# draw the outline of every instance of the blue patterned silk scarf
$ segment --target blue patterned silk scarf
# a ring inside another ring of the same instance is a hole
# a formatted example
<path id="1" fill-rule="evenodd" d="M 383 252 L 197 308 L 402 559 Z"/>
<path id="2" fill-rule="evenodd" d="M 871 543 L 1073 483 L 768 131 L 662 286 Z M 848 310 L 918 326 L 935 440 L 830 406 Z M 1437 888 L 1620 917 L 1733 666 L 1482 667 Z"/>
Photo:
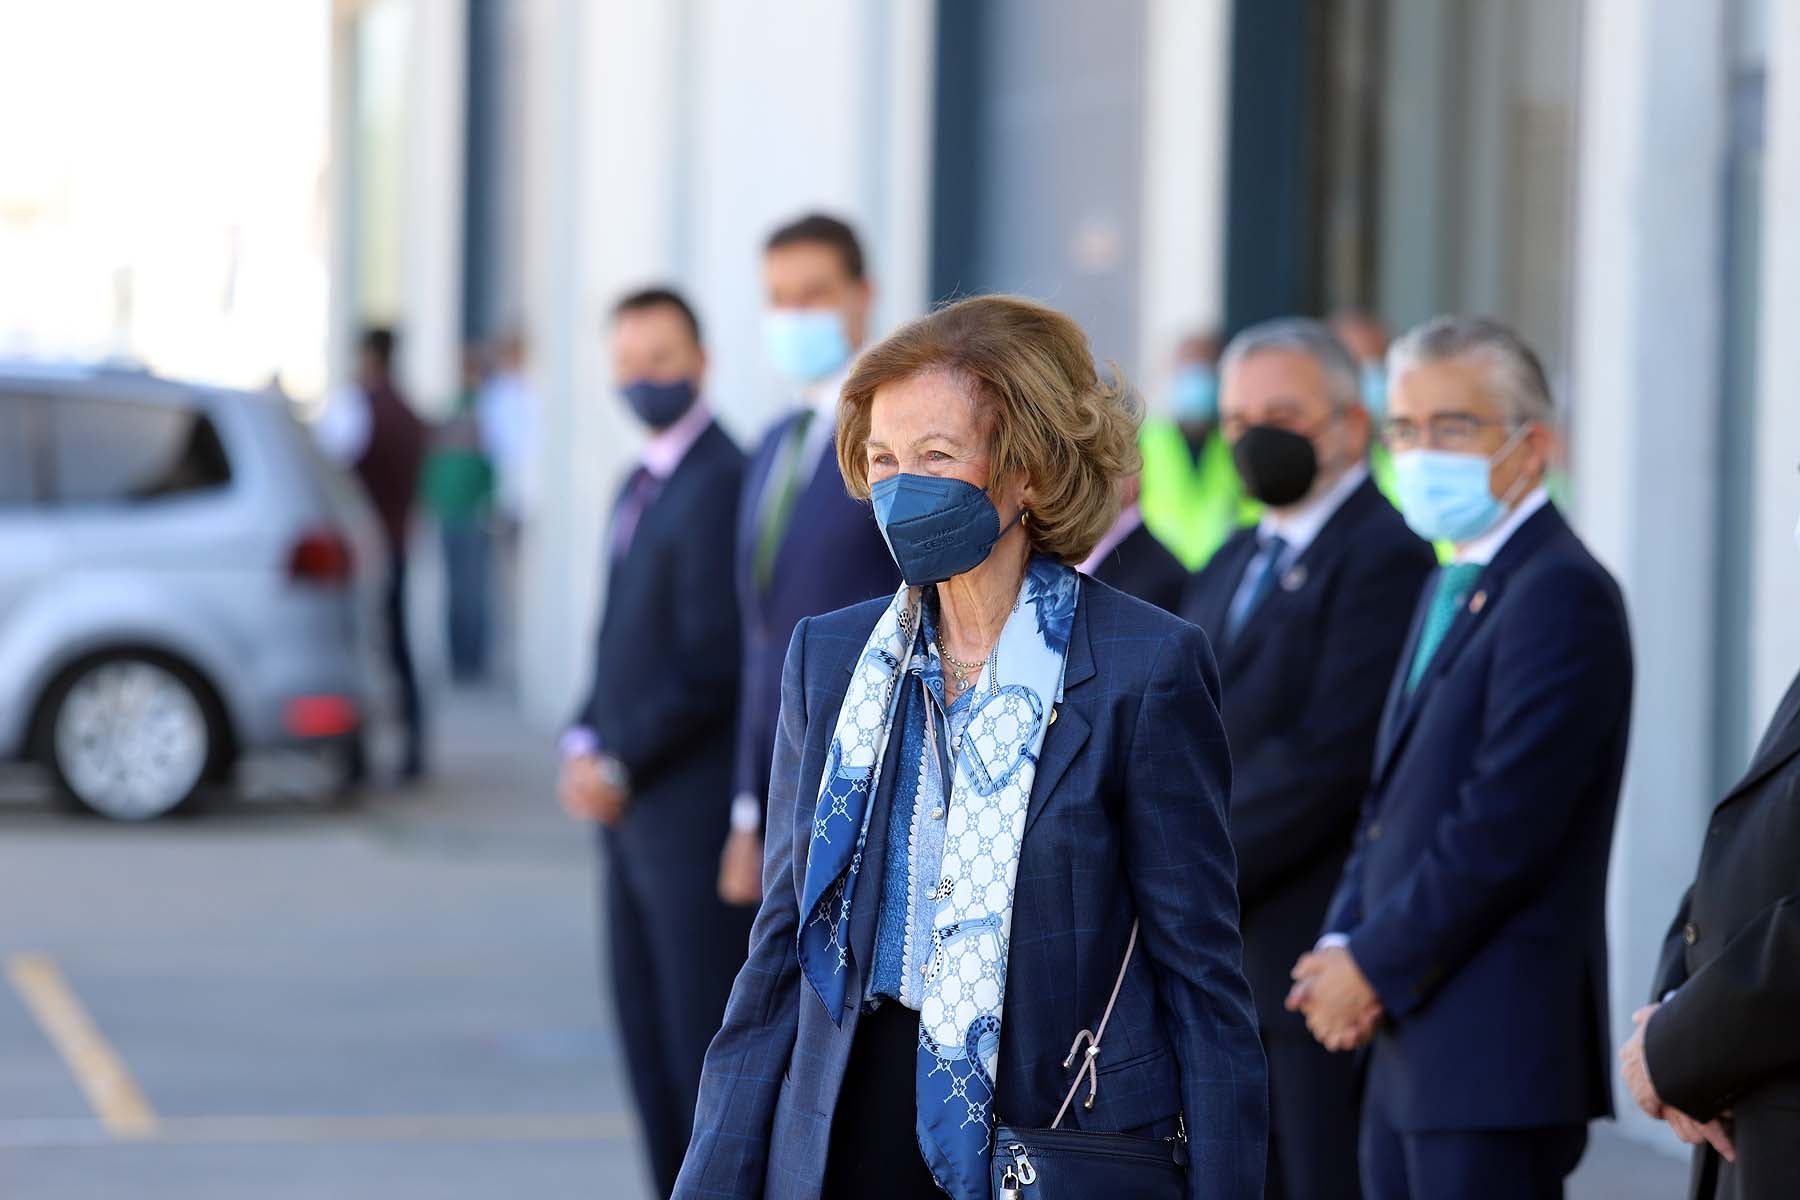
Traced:
<path id="1" fill-rule="evenodd" d="M 925 970 L 916 1089 L 919 1149 L 937 1181 L 955 1200 L 987 1200 L 990 1190 L 988 1160 L 1014 889 L 1029 796 L 1049 718 L 1060 693 L 1079 584 L 1075 570 L 1040 556 L 1030 561 L 1015 607 L 983 669 L 962 743 L 955 748 L 941 888 L 933 921 L 931 956 Z M 841 1025 L 846 1006 L 850 911 L 880 772 L 919 618 L 920 590 L 902 587 L 873 630 L 856 667 L 838 715 L 818 797 L 802 898 L 797 953 L 802 973 L 834 1021 Z"/>

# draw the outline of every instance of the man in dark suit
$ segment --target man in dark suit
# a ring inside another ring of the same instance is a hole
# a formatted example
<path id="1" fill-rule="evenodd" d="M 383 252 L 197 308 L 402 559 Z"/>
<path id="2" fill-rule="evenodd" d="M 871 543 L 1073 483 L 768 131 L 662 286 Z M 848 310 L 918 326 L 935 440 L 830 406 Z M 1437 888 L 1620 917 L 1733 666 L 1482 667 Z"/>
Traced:
<path id="1" fill-rule="evenodd" d="M 1453 542 L 1456 556 L 1426 586 L 1383 713 L 1369 798 L 1318 949 L 1300 959 L 1290 1000 L 1327 1048 L 1348 1049 L 1371 1040 L 1360 1143 L 1361 1184 L 1369 1198 L 1555 1198 L 1585 1149 L 1587 1121 L 1612 1112 L 1607 1073 L 1606 877 L 1629 721 L 1632 663 L 1624 608 L 1616 586 L 1550 504 L 1543 482 L 1552 447 L 1549 391 L 1537 358 L 1514 332 L 1489 320 L 1438 317 L 1404 336 L 1390 353 L 1390 441 L 1404 516 L 1421 538 Z"/>
<path id="2" fill-rule="evenodd" d="M 737 529 L 736 581 L 743 625 L 742 695 L 730 837 L 719 867 L 719 892 L 732 903 L 753 904 L 761 895 L 762 851 L 761 829 L 780 704 L 780 674 L 791 633 L 800 619 L 896 591 L 900 579 L 867 505 L 847 494 L 834 449 L 838 394 L 867 332 L 872 295 L 861 247 L 852 229 L 836 218 L 814 214 L 777 229 L 766 242 L 763 268 L 768 305 L 765 321 L 767 351 L 778 372 L 798 390 L 803 406 L 776 422 L 748 461 Z"/>
<path id="3" fill-rule="evenodd" d="M 624 1047 L 655 1181 L 663 1195 L 671 1193 L 688 1138 L 705 1049 L 718 1027 L 735 973 L 744 961 L 752 911 L 723 904 L 716 891 L 716 863 L 728 829 L 740 647 L 737 605 L 727 585 L 744 457 L 714 421 L 698 393 L 705 365 L 697 319 L 673 291 L 653 289 L 629 295 L 614 309 L 614 382 L 650 437 L 614 508 L 604 551 L 611 565 L 590 694 L 564 740 L 561 800 L 572 816 L 600 823 L 612 978 Z"/>
<path id="4" fill-rule="evenodd" d="M 1223 356 L 1222 428 L 1242 464 L 1247 493 L 1267 507 L 1258 525 L 1236 532 L 1193 580 L 1182 615 L 1208 632 L 1218 655 L 1225 701 L 1224 720 L 1235 763 L 1230 825 L 1238 859 L 1246 974 L 1252 986 L 1269 1067 L 1271 1122 L 1267 1194 L 1272 1200 L 1359 1196 L 1356 1143 L 1360 1080 L 1355 1061 L 1328 1053 L 1309 1036 L 1302 1018 L 1283 1009 L 1293 962 L 1313 944 L 1344 865 L 1370 774 L 1373 741 L 1412 609 L 1435 558 L 1378 490 L 1366 464 L 1371 424 L 1360 400 L 1357 366 L 1321 324 L 1304 318 L 1265 322 L 1238 335 Z"/>
<path id="5" fill-rule="evenodd" d="M 1138 503 L 1142 482 L 1135 476 L 1122 487 L 1123 505 L 1119 517 L 1079 568 L 1082 572 L 1120 590 L 1177 615 L 1189 576 L 1179 561 L 1146 527 Z"/>
<path id="6" fill-rule="evenodd" d="M 1668 1121 L 1684 1141 L 1696 1146 L 1690 1194 L 1696 1200 L 1756 1200 L 1800 1196 L 1800 963 L 1800 682 L 1798 677 L 1779 707 L 1744 776 L 1715 807 L 1695 878 L 1673 922 L 1657 973 L 1652 1004 L 1635 1014 L 1639 1029 L 1621 1052 L 1627 1086 L 1645 1113 Z"/>

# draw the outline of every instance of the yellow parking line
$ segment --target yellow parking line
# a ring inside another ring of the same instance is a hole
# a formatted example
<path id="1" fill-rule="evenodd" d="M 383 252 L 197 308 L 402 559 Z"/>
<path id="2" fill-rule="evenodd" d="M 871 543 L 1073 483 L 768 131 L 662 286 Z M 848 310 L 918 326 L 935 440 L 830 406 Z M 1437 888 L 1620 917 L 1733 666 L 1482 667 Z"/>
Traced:
<path id="1" fill-rule="evenodd" d="M 42 953 L 12 954 L 7 961 L 7 977 L 64 1061 L 97 1117 L 109 1133 L 118 1138 L 148 1138 L 158 1134 L 158 1117 L 120 1059 L 101 1033 L 52 958 Z"/>

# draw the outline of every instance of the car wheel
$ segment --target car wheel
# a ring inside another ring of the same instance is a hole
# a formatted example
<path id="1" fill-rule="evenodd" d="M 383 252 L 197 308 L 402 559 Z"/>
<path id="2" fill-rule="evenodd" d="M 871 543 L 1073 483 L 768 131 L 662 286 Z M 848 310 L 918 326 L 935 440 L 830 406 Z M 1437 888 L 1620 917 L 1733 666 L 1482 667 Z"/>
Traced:
<path id="1" fill-rule="evenodd" d="M 89 663 L 65 680 L 53 702 L 48 723 L 48 759 L 60 789 L 89 810 L 114 820 L 140 821 L 168 814 L 195 798 L 221 746 L 221 731 L 197 683 L 172 666 L 138 656 L 116 656 Z"/>

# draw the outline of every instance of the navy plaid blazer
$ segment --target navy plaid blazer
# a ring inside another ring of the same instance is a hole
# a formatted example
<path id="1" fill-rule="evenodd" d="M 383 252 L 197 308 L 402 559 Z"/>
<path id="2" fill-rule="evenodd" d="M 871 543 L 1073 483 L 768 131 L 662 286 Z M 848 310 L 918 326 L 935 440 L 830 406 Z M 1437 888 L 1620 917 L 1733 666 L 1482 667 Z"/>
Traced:
<path id="1" fill-rule="evenodd" d="M 1235 859 L 1226 826 L 1231 766 L 1220 717 L 1217 669 L 1201 630 L 1091 579 L 1083 579 L 1065 672 L 1065 696 L 1044 744 L 1029 802 L 1016 886 L 995 1111 L 1006 1124 L 1048 1126 L 1072 1079 L 1061 1064 L 1077 1031 L 1092 1027 L 1105 1008 L 1135 917 L 1141 920 L 1140 941 L 1105 1037 L 1095 1108 L 1072 1107 L 1065 1128 L 1159 1134 L 1183 1113 L 1192 1147 L 1188 1196 L 1248 1200 L 1262 1196 L 1267 1124 L 1265 1067 L 1249 990 L 1241 970 Z M 872 944 L 881 873 L 880 821 L 872 821 L 853 907 L 846 1009 L 837 1023 L 802 980 L 796 957 L 798 908 L 821 773 L 851 671 L 887 601 L 875 601 L 800 622 L 787 653 L 766 828 L 764 899 L 723 1023 L 706 1056 L 692 1138 L 675 1196 L 813 1200 L 826 1170 L 832 1120 L 852 1044 Z"/>

